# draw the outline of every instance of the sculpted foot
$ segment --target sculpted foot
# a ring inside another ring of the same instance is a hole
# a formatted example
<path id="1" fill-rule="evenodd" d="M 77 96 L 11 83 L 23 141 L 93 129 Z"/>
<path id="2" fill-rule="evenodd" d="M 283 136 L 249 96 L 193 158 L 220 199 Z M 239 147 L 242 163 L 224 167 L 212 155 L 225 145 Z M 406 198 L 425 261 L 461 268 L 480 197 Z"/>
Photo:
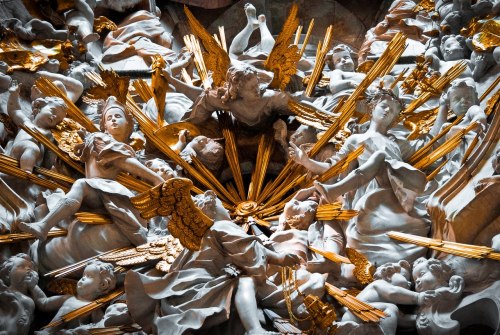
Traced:
<path id="1" fill-rule="evenodd" d="M 33 234 L 36 238 L 44 242 L 47 237 L 48 232 L 45 227 L 45 223 L 42 221 L 39 222 L 30 223 L 20 222 L 19 225 L 19 229 L 24 232 Z"/>
<path id="2" fill-rule="evenodd" d="M 248 3 L 247 2 L 244 7 L 248 22 L 248 24 L 252 26 L 254 30 L 258 28 L 259 26 L 259 22 L 257 21 L 256 14 L 256 9 L 252 4 Z"/>

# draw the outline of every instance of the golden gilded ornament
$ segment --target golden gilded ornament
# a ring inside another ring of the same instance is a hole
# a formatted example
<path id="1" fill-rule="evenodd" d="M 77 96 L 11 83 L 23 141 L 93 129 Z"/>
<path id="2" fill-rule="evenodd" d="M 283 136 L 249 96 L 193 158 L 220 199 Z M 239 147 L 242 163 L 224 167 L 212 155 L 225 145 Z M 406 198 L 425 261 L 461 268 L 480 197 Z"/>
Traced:
<path id="1" fill-rule="evenodd" d="M 57 125 L 55 129 L 52 130 L 52 134 L 57 143 L 59 148 L 63 151 L 67 153 L 73 160 L 80 161 L 79 157 L 74 154 L 74 149 L 76 145 L 83 143 L 83 141 L 78 132 L 84 130 L 83 126 L 82 126 L 75 121 L 69 118 L 65 118 L 61 123 Z"/>
<path id="2" fill-rule="evenodd" d="M 152 261 L 157 261 L 156 265 L 156 269 L 165 273 L 169 271 L 171 265 L 184 248 L 179 240 L 171 236 L 166 236 L 154 241 L 127 250 L 114 252 L 106 255 L 99 256 L 100 260 L 117 264 L 119 266 L 132 266 L 146 263 Z"/>
<path id="3" fill-rule="evenodd" d="M 356 250 L 351 248 L 346 248 L 345 251 L 347 256 L 351 262 L 355 267 L 353 271 L 354 276 L 356 277 L 361 284 L 365 285 L 370 283 L 374 281 L 373 277 L 374 271 L 375 273 L 375 268 L 371 262 L 369 262 L 367 258 L 362 254 Z"/>
<path id="4" fill-rule="evenodd" d="M 326 332 L 326 334 L 334 334 L 336 329 L 335 322 L 337 315 L 334 306 L 328 303 L 321 301 L 319 297 L 312 295 L 307 295 L 304 299 L 304 304 L 310 316 L 312 321 L 316 327 Z"/>
<path id="5" fill-rule="evenodd" d="M 113 70 L 101 70 L 100 75 L 101 83 L 91 88 L 87 92 L 86 97 L 92 100 L 105 100 L 111 96 L 115 96 L 120 103 L 125 104 L 126 102 L 129 86 L 130 77 L 124 76 L 120 76 Z"/>
<path id="6" fill-rule="evenodd" d="M 156 216 L 170 216 L 170 220 L 168 224 L 168 229 L 172 236 L 179 238 L 182 245 L 191 250 L 199 250 L 202 238 L 207 229 L 213 224 L 213 221 L 204 214 L 194 203 L 191 197 L 190 191 L 193 185 L 191 180 L 184 178 L 172 178 L 146 192 L 132 198 L 131 199 L 132 204 L 141 212 L 141 216 L 145 219 L 149 219 Z"/>
<path id="7" fill-rule="evenodd" d="M 298 8 L 297 4 L 292 4 L 290 11 L 280 33 L 276 39 L 273 49 L 264 63 L 264 67 L 268 70 L 273 72 L 274 76 L 272 81 L 269 85 L 270 88 L 278 88 L 283 91 L 284 91 L 291 78 L 297 71 L 296 64 L 300 59 L 300 52 L 297 46 L 293 44 L 291 44 L 295 33 L 299 24 L 299 19 L 297 18 Z"/>
<path id="8" fill-rule="evenodd" d="M 222 86 L 225 81 L 227 70 L 229 69 L 231 62 L 229 56 L 225 50 L 221 47 L 210 33 L 208 33 L 201 23 L 196 19 L 187 6 L 184 6 L 184 11 L 187 17 L 189 25 L 194 35 L 199 39 L 200 39 L 206 52 L 203 53 L 203 57 L 207 70 L 212 71 L 212 77 L 213 81 L 216 86 Z"/>
<path id="9" fill-rule="evenodd" d="M 161 55 L 157 54 L 152 57 L 152 78 L 151 87 L 153 91 L 153 97 L 155 101 L 157 107 L 158 115 L 157 122 L 160 127 L 163 126 L 164 120 L 165 102 L 166 98 L 166 94 L 168 90 L 169 86 L 167 79 L 163 74 L 163 71 L 166 67 L 167 63 Z"/>
<path id="10" fill-rule="evenodd" d="M 108 18 L 103 16 L 98 17 L 94 19 L 93 29 L 98 33 L 100 33 L 105 30 L 114 31 L 117 29 L 117 25 L 112 21 Z"/>

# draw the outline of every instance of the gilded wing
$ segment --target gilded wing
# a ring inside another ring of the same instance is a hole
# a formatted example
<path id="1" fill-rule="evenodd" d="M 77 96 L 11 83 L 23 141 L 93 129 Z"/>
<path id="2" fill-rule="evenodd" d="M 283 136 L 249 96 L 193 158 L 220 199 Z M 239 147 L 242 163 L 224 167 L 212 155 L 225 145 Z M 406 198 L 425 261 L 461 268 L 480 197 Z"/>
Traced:
<path id="1" fill-rule="evenodd" d="M 229 56 L 225 50 L 218 44 L 214 38 L 193 15 L 186 5 L 184 7 L 184 11 L 187 17 L 191 29 L 194 34 L 201 41 L 206 52 L 202 53 L 207 69 L 212 71 L 212 75 L 213 81 L 216 86 L 222 86 L 225 81 L 227 71 L 231 64 Z"/>
<path id="2" fill-rule="evenodd" d="M 429 132 L 433 125 L 437 116 L 437 109 L 432 109 L 430 110 L 411 114 L 405 118 L 403 123 L 405 127 L 406 127 L 412 132 L 408 136 L 408 140 L 415 140 L 418 136 Z"/>
<path id="3" fill-rule="evenodd" d="M 305 125 L 311 126 L 317 129 L 322 130 L 327 130 L 333 123 L 336 117 L 334 115 L 330 115 L 326 114 L 311 106 L 296 101 L 291 98 L 288 103 L 289 108 L 296 116 L 297 121 Z"/>
<path id="4" fill-rule="evenodd" d="M 132 266 L 152 261 L 158 261 L 156 267 L 159 271 L 168 272 L 171 265 L 184 248 L 181 244 L 180 241 L 172 236 L 166 236 L 154 241 L 141 245 L 137 247 L 104 255 L 98 258 L 103 261 L 114 263 L 119 266 Z"/>
<path id="5" fill-rule="evenodd" d="M 382 311 L 367 303 L 360 300 L 337 287 L 327 283 L 325 285 L 327 292 L 341 304 L 346 307 L 355 315 L 365 322 L 379 322 L 381 318 L 384 318 L 388 316 Z"/>
<path id="6" fill-rule="evenodd" d="M 79 144 L 84 142 L 78 133 L 78 132 L 84 129 L 80 124 L 73 120 L 69 118 L 65 118 L 61 123 L 57 125 L 55 129 L 52 130 L 52 134 L 57 143 L 59 148 L 63 151 L 67 153 L 73 160 L 80 161 L 79 157 L 74 154 L 74 148 Z"/>
<path id="7" fill-rule="evenodd" d="M 290 81 L 291 76 L 295 74 L 297 71 L 296 63 L 300 60 L 300 52 L 297 45 L 292 44 L 292 40 L 299 24 L 299 20 L 297 17 L 298 7 L 296 4 L 292 4 L 289 14 L 278 37 L 272 50 L 264 64 L 264 67 L 268 70 L 274 73 L 273 79 L 269 86 L 271 88 L 279 88 L 280 90 L 284 90 Z"/>
<path id="8" fill-rule="evenodd" d="M 356 250 L 351 248 L 346 248 L 345 252 L 347 256 L 351 262 L 355 267 L 353 271 L 354 275 L 358 280 L 361 284 L 365 285 L 373 282 L 373 273 L 375 272 L 375 268 L 372 263 L 367 260 L 365 256 Z"/>
<path id="9" fill-rule="evenodd" d="M 119 76 L 115 71 L 111 70 L 102 70 L 100 73 L 101 80 L 102 78 L 103 85 L 99 84 L 89 89 L 86 95 L 87 98 L 93 100 L 100 100 L 98 99 L 106 100 L 110 96 L 115 96 L 120 103 L 125 104 L 129 86 L 130 77 L 124 76 Z"/>
<path id="10" fill-rule="evenodd" d="M 172 178 L 146 192 L 142 193 L 135 197 L 131 198 L 132 204 L 140 211 L 143 218 L 148 219 L 158 215 L 171 217 L 168 225 L 168 229 L 172 236 L 179 238 L 182 245 L 191 250 L 199 250 L 201 244 L 201 240 L 206 231 L 214 222 L 202 212 L 194 203 L 189 192 L 193 186 L 192 180 L 184 178 Z"/>

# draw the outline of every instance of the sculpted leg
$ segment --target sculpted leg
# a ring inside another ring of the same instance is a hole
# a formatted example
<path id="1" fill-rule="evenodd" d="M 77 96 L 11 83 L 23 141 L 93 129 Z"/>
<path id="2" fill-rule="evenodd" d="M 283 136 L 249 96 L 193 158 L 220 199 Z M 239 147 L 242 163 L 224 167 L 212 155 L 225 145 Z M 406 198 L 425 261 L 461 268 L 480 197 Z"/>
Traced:
<path id="1" fill-rule="evenodd" d="M 245 11 L 247 18 L 247 24 L 234 38 L 231 44 L 229 49 L 229 53 L 231 57 L 235 58 L 243 53 L 248 46 L 249 39 L 253 31 L 254 30 L 259 27 L 259 25 L 256 16 L 256 9 L 252 4 L 248 3 L 245 6 Z"/>
<path id="2" fill-rule="evenodd" d="M 353 171 L 342 180 L 332 185 L 328 185 L 317 182 L 314 184 L 317 190 L 325 200 L 329 203 L 335 202 L 338 197 L 350 191 L 355 190 L 373 180 L 378 174 L 385 161 L 385 153 L 381 151 L 377 151 L 362 165 L 360 167 Z"/>
<path id="3" fill-rule="evenodd" d="M 84 197 L 89 195 L 90 189 L 83 180 L 77 180 L 68 194 L 56 204 L 55 208 L 51 211 L 40 221 L 31 223 L 20 222 L 19 227 L 21 231 L 31 233 L 41 240 L 45 240 L 50 229 L 62 220 L 75 214 L 79 209 Z"/>

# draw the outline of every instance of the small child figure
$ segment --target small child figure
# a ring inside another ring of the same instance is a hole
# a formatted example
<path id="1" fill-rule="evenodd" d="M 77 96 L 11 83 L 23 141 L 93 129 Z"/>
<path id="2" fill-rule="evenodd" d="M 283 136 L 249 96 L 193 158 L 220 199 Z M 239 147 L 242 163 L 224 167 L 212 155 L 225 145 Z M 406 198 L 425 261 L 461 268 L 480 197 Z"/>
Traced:
<path id="1" fill-rule="evenodd" d="M 19 329 L 26 329 L 26 334 L 34 316 L 35 305 L 40 310 L 45 312 L 49 311 L 53 311 L 59 308 L 70 296 L 66 295 L 55 296 L 48 298 L 38 285 L 39 276 L 36 269 L 36 265 L 28 255 L 23 253 L 20 253 L 9 258 L 0 265 L 0 290 L 3 291 L 1 286 L 6 285 L 6 291 L 15 296 L 15 300 L 23 306 L 22 315 L 16 315 L 18 318 L 17 324 L 19 332 L 16 334 L 25 334 Z"/>
<path id="2" fill-rule="evenodd" d="M 52 322 L 59 320 L 65 315 L 92 302 L 96 299 L 108 293 L 115 288 L 116 282 L 116 278 L 114 274 L 113 265 L 96 260 L 87 265 L 84 270 L 82 278 L 78 281 L 76 290 L 78 294 L 66 300 L 57 313 Z M 97 323 L 103 318 L 103 310 L 98 310 L 93 312 L 90 316 L 80 318 L 65 324 L 66 328 L 71 329 L 90 322 Z M 59 327 L 53 327 L 44 329 L 49 333 L 57 331 Z"/>
<path id="3" fill-rule="evenodd" d="M 18 126 L 24 125 L 29 128 L 37 130 L 47 137 L 51 137 L 51 130 L 55 128 L 66 116 L 67 107 L 61 98 L 55 97 L 37 98 L 32 104 L 32 113 L 33 121 L 22 112 L 19 101 L 19 96 L 21 85 L 13 82 L 9 89 L 10 94 L 7 106 L 8 113 L 14 123 Z M 20 129 L 13 143 L 12 147 L 8 151 L 8 155 L 12 156 L 20 161 L 20 168 L 31 173 L 34 166 L 39 164 L 43 161 L 44 147 L 22 129 Z"/>
<path id="4" fill-rule="evenodd" d="M 388 316 L 380 321 L 380 326 L 384 334 L 396 334 L 396 330 L 398 323 L 398 318 L 399 310 L 396 304 L 416 305 L 427 305 L 433 302 L 436 296 L 435 292 L 431 290 L 423 290 L 416 292 L 410 290 L 411 282 L 410 283 L 411 269 L 410 265 L 406 260 L 402 260 L 397 263 L 388 263 L 378 267 L 373 276 L 375 280 L 363 289 L 356 297 L 362 301 L 369 303 L 385 312 Z M 352 313 L 347 311 L 342 318 L 342 321 L 351 321 L 360 322 Z"/>
<path id="5" fill-rule="evenodd" d="M 147 160 L 144 164 L 145 166 L 155 172 L 165 180 L 165 181 L 172 178 L 177 177 L 177 173 L 173 169 L 167 162 L 162 159 L 158 158 L 154 158 L 154 159 Z"/>

